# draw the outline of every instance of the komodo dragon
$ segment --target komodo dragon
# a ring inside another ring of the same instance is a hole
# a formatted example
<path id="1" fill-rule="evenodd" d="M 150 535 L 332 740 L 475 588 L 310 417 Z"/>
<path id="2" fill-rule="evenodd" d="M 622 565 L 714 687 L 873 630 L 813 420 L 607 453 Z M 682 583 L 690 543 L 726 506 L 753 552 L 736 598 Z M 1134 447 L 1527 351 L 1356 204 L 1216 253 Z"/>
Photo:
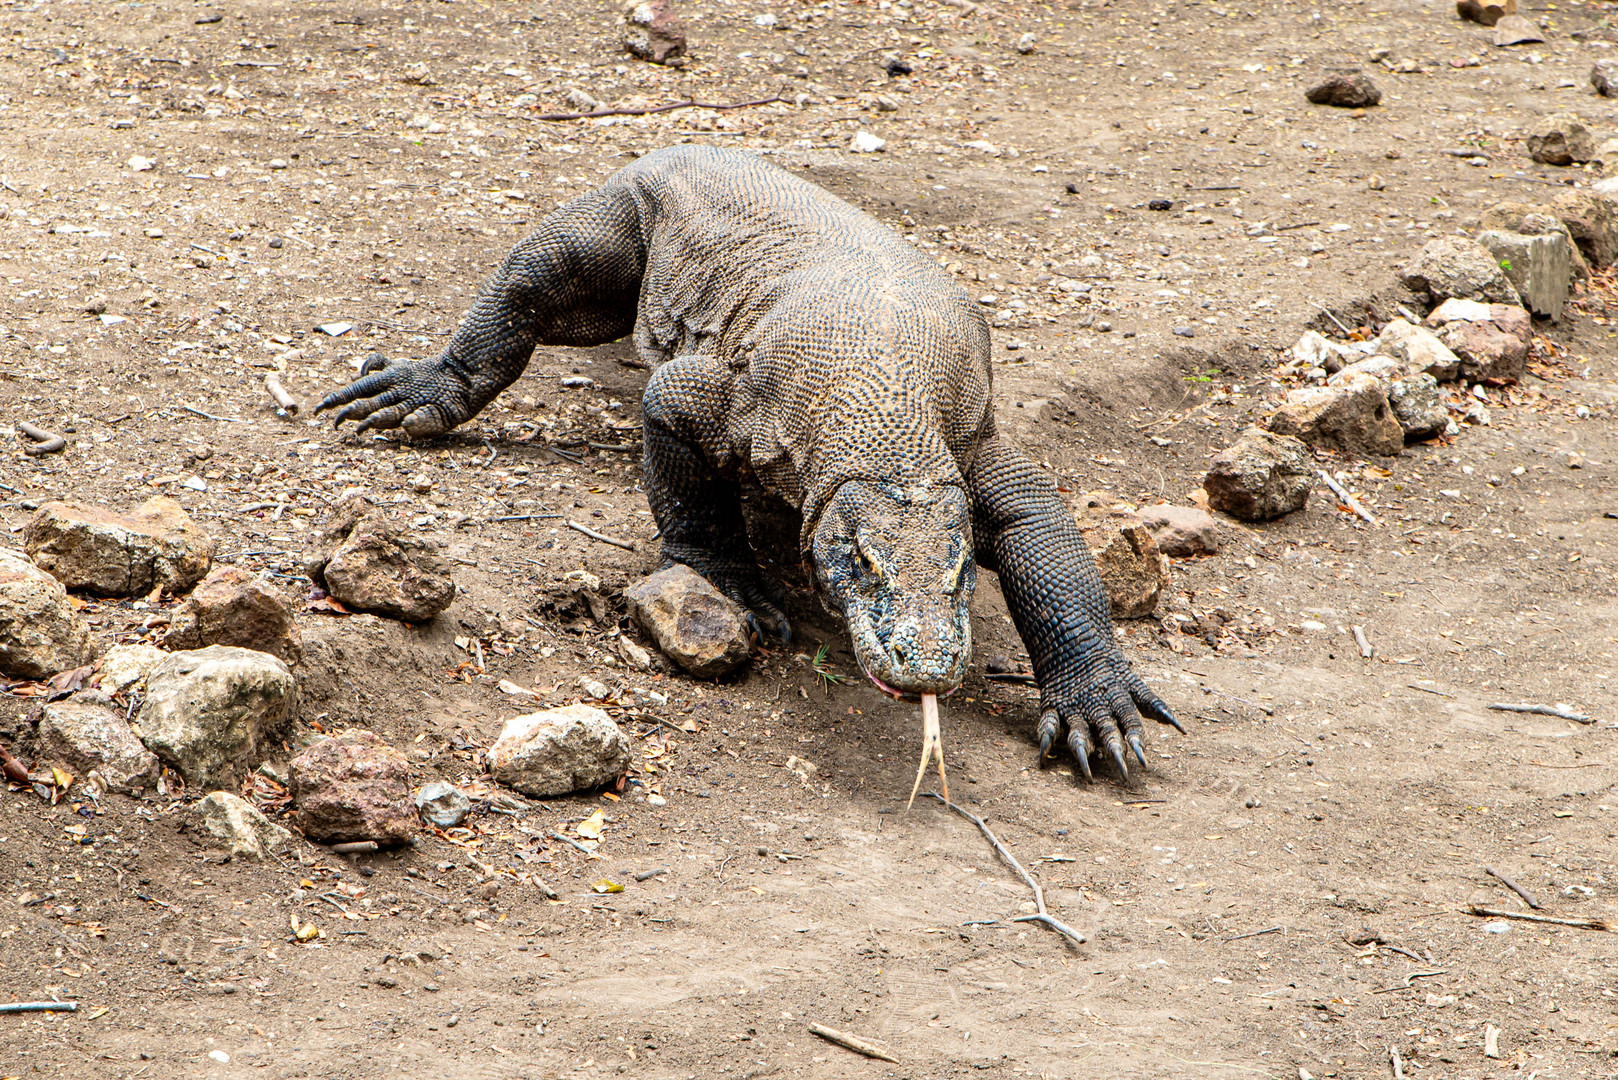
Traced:
<path id="1" fill-rule="evenodd" d="M 547 215 L 487 281 L 444 352 L 430 361 L 369 360 L 359 379 L 319 404 L 366 429 L 402 427 L 410 437 L 441 434 L 472 418 L 521 375 L 536 345 L 591 346 L 632 335 L 638 354 L 655 367 L 643 396 L 645 488 L 662 537 L 662 559 L 690 566 L 782 637 L 790 633 L 776 587 L 764 580 L 744 528 L 739 485 L 753 481 L 802 511 L 801 546 L 812 562 L 825 603 L 845 617 L 858 661 L 878 687 L 893 694 L 922 694 L 936 733 L 935 694 L 953 692 L 965 677 L 971 642 L 969 606 L 978 566 L 997 571 L 1010 612 L 1032 660 L 1042 700 L 1038 731 L 1042 760 L 1061 735 L 1087 778 L 1099 745 L 1126 779 L 1125 742 L 1144 766 L 1140 712 L 1180 728 L 1169 708 L 1133 672 L 1114 638 L 1105 593 L 1087 545 L 1049 477 L 998 437 L 991 405 L 990 333 L 978 306 L 946 272 L 872 217 L 812 184 L 748 153 L 682 145 L 648 154 Z"/>

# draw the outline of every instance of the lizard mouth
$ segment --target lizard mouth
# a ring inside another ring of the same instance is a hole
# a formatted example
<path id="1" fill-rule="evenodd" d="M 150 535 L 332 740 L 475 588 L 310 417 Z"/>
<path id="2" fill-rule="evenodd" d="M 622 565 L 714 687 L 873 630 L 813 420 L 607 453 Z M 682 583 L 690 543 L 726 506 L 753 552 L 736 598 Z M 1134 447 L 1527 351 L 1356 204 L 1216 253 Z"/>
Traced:
<path id="1" fill-rule="evenodd" d="M 922 696 L 921 692 L 909 692 L 900 690 L 889 685 L 869 670 L 864 670 L 868 678 L 881 692 L 895 700 L 913 702 L 919 702 Z M 938 695 L 945 698 L 953 696 L 961 687 L 957 686 Z"/>

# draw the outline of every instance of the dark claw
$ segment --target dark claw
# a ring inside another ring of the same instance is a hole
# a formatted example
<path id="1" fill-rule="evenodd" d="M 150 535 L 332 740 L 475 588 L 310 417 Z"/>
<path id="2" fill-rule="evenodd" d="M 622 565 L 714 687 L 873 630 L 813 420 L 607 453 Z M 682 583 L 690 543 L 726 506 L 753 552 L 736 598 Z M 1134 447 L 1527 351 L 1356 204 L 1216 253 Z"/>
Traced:
<path id="1" fill-rule="evenodd" d="M 1085 736 L 1083 730 L 1077 726 L 1070 729 L 1067 740 L 1070 750 L 1078 762 L 1086 780 L 1090 782 L 1094 780 L 1085 744 Z"/>
<path id="2" fill-rule="evenodd" d="M 1138 736 L 1132 735 L 1129 740 L 1129 744 L 1136 758 L 1143 767 L 1147 764 L 1144 755 L 1142 744 Z"/>
<path id="3" fill-rule="evenodd" d="M 359 373 L 362 377 L 385 369 L 390 365 L 391 361 L 379 352 L 374 351 L 365 358 Z"/>
<path id="4" fill-rule="evenodd" d="M 1042 760 L 1049 756 L 1052 743 L 1060 728 L 1060 721 L 1059 714 L 1054 710 L 1047 710 L 1040 715 L 1037 728 L 1040 739 L 1040 759 Z"/>
<path id="5" fill-rule="evenodd" d="M 1043 731 L 1040 736 L 1040 746 L 1039 757 L 1042 761 L 1049 756 L 1052 739 L 1052 733 L 1048 731 Z"/>
<path id="6" fill-rule="evenodd" d="M 1129 770 L 1120 740 L 1115 733 L 1108 732 L 1105 742 L 1111 757 L 1123 780 L 1128 781 L 1129 777 Z"/>

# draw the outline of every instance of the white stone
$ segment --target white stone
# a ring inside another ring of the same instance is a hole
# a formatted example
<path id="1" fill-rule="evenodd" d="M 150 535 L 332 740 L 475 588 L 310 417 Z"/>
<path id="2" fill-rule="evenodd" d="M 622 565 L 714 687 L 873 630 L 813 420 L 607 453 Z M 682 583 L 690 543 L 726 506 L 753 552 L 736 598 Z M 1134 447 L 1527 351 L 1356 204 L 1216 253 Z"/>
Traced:
<path id="1" fill-rule="evenodd" d="M 1460 359 L 1432 332 L 1401 319 L 1394 319 L 1387 324 L 1376 340 L 1378 351 L 1404 361 L 1413 369 L 1425 371 L 1439 381 L 1449 381 L 1457 377 L 1460 369 Z"/>
<path id="2" fill-rule="evenodd" d="M 216 791 L 199 801 L 196 808 L 203 828 L 231 855 L 261 860 L 274 851 L 283 849 L 293 841 L 292 834 L 284 828 L 269 821 L 258 809 L 241 797 L 230 792 Z"/>
<path id="3" fill-rule="evenodd" d="M 555 796 L 597 787 L 615 780 L 628 769 L 632 752 L 629 738 L 603 710 L 589 705 L 577 704 L 520 716 L 509 720 L 487 755 L 488 766 L 495 779 L 523 793 L 536 796 Z"/>
<path id="4" fill-rule="evenodd" d="M 40 679 L 86 663 L 94 656 L 87 623 L 69 601 L 62 583 L 19 553 L 0 549 L 0 674 Z"/>
<path id="5" fill-rule="evenodd" d="M 129 168 L 135 172 L 151 171 L 155 166 L 156 162 L 152 159 L 138 155 L 129 158 L 127 163 Z"/>
<path id="6" fill-rule="evenodd" d="M 237 647 L 213 646 L 205 649 L 175 653 L 148 675 L 146 697 L 137 716 L 143 743 L 183 776 L 191 788 L 231 786 L 254 768 L 261 748 L 296 712 L 296 683 L 289 669 L 278 657 Z"/>
<path id="7" fill-rule="evenodd" d="M 172 655 L 152 645 L 115 645 L 102 657 L 99 684 L 100 689 L 104 694 L 113 695 L 123 693 L 144 682 L 149 673 Z"/>
<path id="8" fill-rule="evenodd" d="M 850 151 L 857 153 L 872 153 L 884 151 L 887 145 L 886 140 L 866 131 L 861 130 L 855 134 L 850 144 Z"/>
<path id="9" fill-rule="evenodd" d="M 1453 321 L 1462 321 L 1475 322 L 1491 320 L 1491 304 L 1483 302 L 1459 298 L 1451 298 L 1446 300 L 1427 317 L 1440 325 Z"/>

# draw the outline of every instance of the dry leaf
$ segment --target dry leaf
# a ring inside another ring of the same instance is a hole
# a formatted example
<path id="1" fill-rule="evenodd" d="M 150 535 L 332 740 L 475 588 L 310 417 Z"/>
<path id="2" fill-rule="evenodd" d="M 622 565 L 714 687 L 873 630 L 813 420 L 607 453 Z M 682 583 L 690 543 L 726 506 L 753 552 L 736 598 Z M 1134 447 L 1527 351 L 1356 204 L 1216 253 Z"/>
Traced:
<path id="1" fill-rule="evenodd" d="M 614 882 L 609 879 L 603 878 L 593 883 L 591 887 L 597 894 L 617 893 L 621 893 L 625 891 L 625 887 L 621 884 Z"/>
<path id="2" fill-rule="evenodd" d="M 603 810 L 597 809 L 588 817 L 579 823 L 574 829 L 579 836 L 589 839 L 598 839 L 601 835 L 605 823 Z"/>

